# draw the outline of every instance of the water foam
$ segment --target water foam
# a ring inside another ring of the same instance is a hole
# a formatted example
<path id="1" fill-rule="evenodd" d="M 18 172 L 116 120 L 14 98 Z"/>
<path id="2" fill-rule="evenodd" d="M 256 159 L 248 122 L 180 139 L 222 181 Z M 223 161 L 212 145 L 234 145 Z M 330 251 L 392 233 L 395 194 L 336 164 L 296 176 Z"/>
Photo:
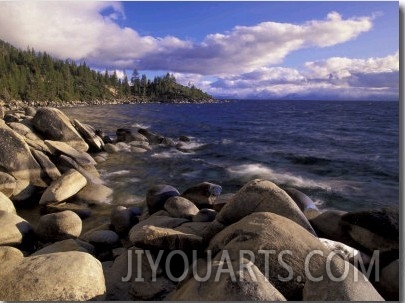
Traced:
<path id="1" fill-rule="evenodd" d="M 121 170 L 117 171 L 108 173 L 105 173 L 104 176 L 108 178 L 109 177 L 113 177 L 117 176 L 126 175 L 130 173 L 130 171 L 128 170 Z"/>
<path id="2" fill-rule="evenodd" d="M 299 176 L 292 175 L 288 173 L 281 173 L 277 172 L 272 169 L 261 164 L 255 163 L 257 164 L 246 164 L 235 166 L 229 167 L 227 170 L 231 175 L 233 177 L 239 178 L 246 181 L 250 180 L 254 178 L 261 178 L 269 180 L 278 184 L 286 184 L 290 186 L 304 188 L 318 188 L 330 191 L 331 187 L 327 182 L 314 180 L 306 178 Z"/>

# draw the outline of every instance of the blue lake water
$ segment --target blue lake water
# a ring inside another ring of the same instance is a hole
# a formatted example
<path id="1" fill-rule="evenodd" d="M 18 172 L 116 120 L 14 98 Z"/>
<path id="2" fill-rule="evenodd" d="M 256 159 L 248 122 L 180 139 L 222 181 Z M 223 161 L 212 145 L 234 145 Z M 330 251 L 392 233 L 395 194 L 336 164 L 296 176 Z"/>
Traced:
<path id="1" fill-rule="evenodd" d="M 204 180 L 221 185 L 224 193 L 235 192 L 248 181 L 255 178 L 264 178 L 272 181 L 282 187 L 295 187 L 309 196 L 323 209 L 357 210 L 388 205 L 399 205 L 399 102 L 284 101 L 246 100 L 213 104 L 156 104 L 113 105 L 90 107 L 66 108 L 62 109 L 68 116 L 92 125 L 113 136 L 117 128 L 128 127 L 135 131 L 140 127 L 146 127 L 153 131 L 176 140 L 181 135 L 188 135 L 197 149 L 191 153 L 183 153 L 174 148 L 158 147 L 145 154 L 122 152 L 110 155 L 108 161 L 97 165 L 107 185 L 115 190 L 113 203 L 119 204 L 143 201 L 148 187 L 160 183 L 172 184 L 181 191 Z"/>

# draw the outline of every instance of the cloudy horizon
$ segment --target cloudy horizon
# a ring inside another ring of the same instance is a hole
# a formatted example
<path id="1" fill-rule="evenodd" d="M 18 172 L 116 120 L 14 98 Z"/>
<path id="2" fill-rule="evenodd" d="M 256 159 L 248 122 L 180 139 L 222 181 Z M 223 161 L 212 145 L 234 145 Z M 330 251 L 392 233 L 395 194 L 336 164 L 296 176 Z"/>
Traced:
<path id="1" fill-rule="evenodd" d="M 173 73 L 179 82 L 186 85 L 190 83 L 217 97 L 230 98 L 297 99 L 388 100 L 399 100 L 399 2 L 388 2 L 363 6 L 355 5 L 352 10 L 336 2 L 311 3 L 303 14 L 294 15 L 294 3 L 283 2 L 252 2 L 252 10 L 244 15 L 245 6 L 236 2 L 221 3 L 177 2 L 169 3 L 125 2 L 35 2 L 0 2 L 0 39 L 20 48 L 32 47 L 37 51 L 45 51 L 56 58 L 83 61 L 93 69 L 125 70 L 129 75 L 134 68 L 148 75 L 169 72 Z M 160 20 L 152 26 L 142 21 L 141 14 L 145 17 Z M 226 17 L 227 9 L 233 18 L 219 19 L 219 13 Z M 194 18 L 202 26 L 196 26 L 190 16 Z M 158 15 L 156 7 L 162 7 L 162 12 Z M 185 6 L 183 16 L 178 10 Z M 395 18 L 395 3 L 398 13 Z M 279 9 L 279 15 L 274 14 Z"/>

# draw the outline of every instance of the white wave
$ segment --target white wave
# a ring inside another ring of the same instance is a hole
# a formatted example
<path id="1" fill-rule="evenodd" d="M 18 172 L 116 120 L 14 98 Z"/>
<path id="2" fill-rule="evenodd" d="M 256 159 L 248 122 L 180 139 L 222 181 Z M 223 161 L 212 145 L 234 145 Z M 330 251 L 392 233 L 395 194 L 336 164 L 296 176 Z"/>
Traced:
<path id="1" fill-rule="evenodd" d="M 119 176 L 128 174 L 131 172 L 128 170 L 119 170 L 121 171 L 117 171 L 109 173 L 104 174 L 104 176 L 108 178 L 109 177 Z"/>
<path id="2" fill-rule="evenodd" d="M 130 126 L 132 127 L 142 129 L 147 129 L 151 127 L 150 125 L 146 124 L 139 123 L 135 123 Z"/>
<path id="3" fill-rule="evenodd" d="M 232 140 L 224 138 L 225 139 L 222 139 L 221 143 L 224 145 L 232 144 L 234 142 Z"/>
<path id="4" fill-rule="evenodd" d="M 182 150 L 190 151 L 198 149 L 204 146 L 205 145 L 204 143 L 190 142 L 181 142 L 181 144 L 177 147 L 181 150 Z"/>
<path id="5" fill-rule="evenodd" d="M 280 173 L 273 170 L 261 164 L 245 164 L 231 167 L 226 170 L 231 174 L 231 176 L 245 180 L 250 180 L 254 178 L 261 178 L 269 180 L 277 184 L 287 184 L 290 186 L 305 188 L 319 188 L 330 191 L 332 187 L 326 182 L 313 180 L 299 176 L 292 175 L 288 173 Z"/>
<path id="6" fill-rule="evenodd" d="M 153 153 L 150 157 L 162 159 L 166 159 L 185 155 L 185 154 L 180 151 L 179 151 L 176 149 L 173 149 L 158 153 Z"/>

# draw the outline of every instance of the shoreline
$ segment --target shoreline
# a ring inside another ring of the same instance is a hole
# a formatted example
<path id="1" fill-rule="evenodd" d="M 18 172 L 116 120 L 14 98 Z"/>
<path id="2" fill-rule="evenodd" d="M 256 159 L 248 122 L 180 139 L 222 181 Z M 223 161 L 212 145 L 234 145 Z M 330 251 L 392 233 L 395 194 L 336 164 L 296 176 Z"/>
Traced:
<path id="1" fill-rule="evenodd" d="M 0 274 L 0 300 L 79 300 L 96 298 L 111 300 L 231 300 L 243 298 L 249 300 L 319 300 L 325 296 L 330 300 L 370 300 L 393 299 L 399 292 L 388 287 L 395 281 L 395 266 L 399 252 L 398 209 L 384 208 L 358 212 L 326 211 L 320 212 L 309 197 L 294 189 L 284 190 L 269 180 L 257 179 L 249 181 L 235 193 L 223 195 L 221 186 L 203 180 L 180 193 L 174 184 L 156 184 L 147 191 L 143 210 L 139 206 L 106 204 L 113 190 L 105 186 L 97 170 L 97 163 L 107 161 L 110 154 L 123 152 L 148 153 L 157 146 L 173 147 L 187 152 L 187 136 L 176 142 L 157 133 L 144 129 L 134 133 L 128 129 L 117 129 L 117 139 L 113 140 L 98 133 L 89 125 L 71 119 L 58 109 L 25 107 L 23 113 L 7 116 L 7 121 L 0 119 L 0 133 L 5 143 L 0 148 L 0 166 L 4 167 L 0 186 L 0 222 L 5 228 L 0 231 L 0 253 L 6 270 Z M 190 266 L 194 252 L 199 256 L 198 276 L 202 277 L 205 267 L 217 273 L 225 263 L 238 267 L 250 260 L 255 264 L 249 267 L 255 274 L 256 281 L 239 275 L 235 281 L 220 277 L 216 282 L 215 274 L 202 283 L 187 274 L 183 280 L 170 279 L 174 273 L 182 276 L 188 266 L 179 267 L 178 263 L 160 267 L 158 272 L 148 265 L 147 260 L 133 258 L 134 265 L 133 274 L 141 267 L 143 276 L 150 278 L 155 273 L 157 280 L 139 281 L 135 275 L 128 276 L 129 256 L 143 254 L 169 262 L 177 250 Z M 351 273 L 361 268 L 355 269 L 355 255 L 372 267 L 375 250 L 380 252 L 381 282 L 370 276 L 370 281 L 358 283 L 350 276 L 330 291 L 330 283 L 337 274 L 331 277 L 324 271 L 329 254 L 341 254 L 343 259 L 333 258 L 336 267 L 345 266 Z M 29 222 L 18 216 L 19 208 L 28 202 L 41 211 L 37 222 Z M 270 254 L 273 250 L 287 254 L 289 268 L 279 262 L 279 254 Z M 36 291 L 25 291 L 32 281 L 42 281 Z M 19 274 L 36 265 L 43 258 L 48 258 L 23 278 Z M 294 279 L 280 280 L 278 276 L 284 277 L 290 267 Z M 88 271 L 79 273 L 70 268 L 76 263 Z M 56 280 L 65 290 L 56 290 L 49 284 Z M 316 262 L 307 268 L 302 261 L 307 259 Z M 325 276 L 324 281 L 313 281 L 311 277 Z M 208 252 L 212 252 L 215 262 L 208 262 Z M 98 216 L 93 208 L 102 209 L 102 215 Z M 315 251 L 322 252 L 322 256 L 312 257 Z M 240 256 L 240 251 L 251 251 L 245 256 Z M 199 287 L 207 287 L 206 292 L 198 292 Z M 89 278 L 94 284 L 83 283 Z M 64 276 L 78 278 L 64 280 Z M 313 270 L 309 276 L 305 269 Z M 265 267 L 264 256 L 269 266 Z M 84 264 L 93 264 L 90 269 Z"/>

